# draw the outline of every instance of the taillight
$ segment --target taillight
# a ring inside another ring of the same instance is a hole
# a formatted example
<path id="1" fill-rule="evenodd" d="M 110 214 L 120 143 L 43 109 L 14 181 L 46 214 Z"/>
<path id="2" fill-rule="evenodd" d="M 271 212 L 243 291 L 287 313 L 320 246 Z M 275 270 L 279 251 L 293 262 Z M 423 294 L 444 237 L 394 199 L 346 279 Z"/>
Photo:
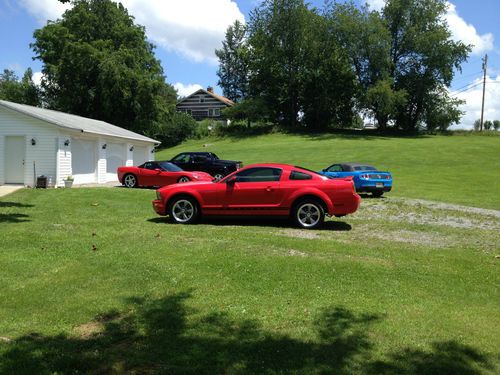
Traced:
<path id="1" fill-rule="evenodd" d="M 392 178 L 391 177 L 390 175 L 386 175 L 386 179 L 388 180 Z"/>
<path id="2" fill-rule="evenodd" d="M 362 179 L 369 179 L 369 175 L 367 174 L 361 174 L 360 177 Z"/>

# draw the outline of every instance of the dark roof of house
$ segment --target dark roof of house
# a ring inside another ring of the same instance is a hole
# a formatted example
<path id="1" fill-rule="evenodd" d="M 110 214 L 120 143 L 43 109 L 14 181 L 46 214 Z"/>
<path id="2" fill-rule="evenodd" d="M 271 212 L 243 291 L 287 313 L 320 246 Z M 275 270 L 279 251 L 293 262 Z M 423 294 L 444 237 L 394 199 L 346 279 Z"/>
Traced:
<path id="1" fill-rule="evenodd" d="M 177 104 L 181 103 L 187 99 L 201 92 L 210 96 L 220 101 L 229 106 L 234 106 L 235 102 L 225 97 L 206 90 L 204 89 L 200 89 L 195 92 L 186 97 L 185 97 L 180 100 L 179 100 Z"/>

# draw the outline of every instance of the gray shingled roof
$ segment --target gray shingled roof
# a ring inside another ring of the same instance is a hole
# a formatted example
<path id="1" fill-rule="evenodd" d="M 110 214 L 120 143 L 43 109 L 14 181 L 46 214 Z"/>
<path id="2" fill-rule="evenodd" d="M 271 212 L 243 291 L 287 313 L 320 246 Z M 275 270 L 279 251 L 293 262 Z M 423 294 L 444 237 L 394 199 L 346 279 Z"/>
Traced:
<path id="1" fill-rule="evenodd" d="M 63 128 L 79 131 L 85 133 L 108 136 L 118 137 L 128 139 L 155 143 L 159 144 L 161 142 L 105 122 L 52 110 L 36 107 L 0 100 L 0 105 L 29 116 L 45 121 Z"/>

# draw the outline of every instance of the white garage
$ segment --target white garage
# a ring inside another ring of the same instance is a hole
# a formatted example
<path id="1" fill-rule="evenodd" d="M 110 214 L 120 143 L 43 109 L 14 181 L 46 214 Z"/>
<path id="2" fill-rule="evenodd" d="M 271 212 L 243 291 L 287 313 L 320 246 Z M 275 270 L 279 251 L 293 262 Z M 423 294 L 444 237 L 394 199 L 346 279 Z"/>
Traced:
<path id="1" fill-rule="evenodd" d="M 0 184 L 22 184 L 26 186 L 35 186 L 37 176 L 43 175 L 52 177 L 58 186 L 64 186 L 64 180 L 69 176 L 74 176 L 74 184 L 102 183 L 117 181 L 116 169 L 123 165 L 138 165 L 148 160 L 154 160 L 154 148 L 160 143 L 152 139 L 108 123 L 60 112 L 0 100 Z"/>

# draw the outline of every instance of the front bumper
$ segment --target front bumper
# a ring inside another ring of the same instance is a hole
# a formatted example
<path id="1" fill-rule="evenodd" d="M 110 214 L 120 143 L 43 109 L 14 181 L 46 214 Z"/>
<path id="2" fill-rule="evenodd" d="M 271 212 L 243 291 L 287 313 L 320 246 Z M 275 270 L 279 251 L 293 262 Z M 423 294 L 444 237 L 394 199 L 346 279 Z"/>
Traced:
<path id="1" fill-rule="evenodd" d="M 164 216 L 166 215 L 166 208 L 162 200 L 159 200 L 157 199 L 152 201 L 153 208 L 155 212 L 159 215 Z"/>

